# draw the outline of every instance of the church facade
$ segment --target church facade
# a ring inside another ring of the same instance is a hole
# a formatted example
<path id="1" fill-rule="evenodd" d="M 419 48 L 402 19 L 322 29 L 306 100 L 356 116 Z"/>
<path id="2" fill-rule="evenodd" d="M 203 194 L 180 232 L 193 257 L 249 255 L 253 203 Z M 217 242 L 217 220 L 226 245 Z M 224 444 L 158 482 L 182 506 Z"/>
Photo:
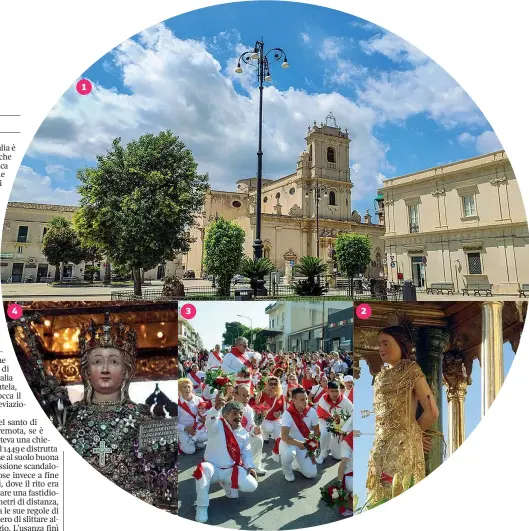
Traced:
<path id="1" fill-rule="evenodd" d="M 350 172 L 349 144 L 350 140 L 347 130 L 343 131 L 334 122 L 329 126 L 328 119 L 326 124 L 314 124 L 308 129 L 305 149 L 298 158 L 295 172 L 275 180 L 263 179 L 262 194 L 262 215 L 261 238 L 263 242 L 263 255 L 269 258 L 281 272 L 288 273 L 292 265 L 298 263 L 302 256 L 320 256 L 332 269 L 333 261 L 331 254 L 338 234 L 353 232 L 368 236 L 372 243 L 372 261 L 368 273 L 372 276 L 378 276 L 383 273 L 384 244 L 382 238 L 384 234 L 384 226 L 373 222 L 368 212 L 363 218 L 356 211 L 352 211 L 351 198 L 352 183 Z M 203 213 L 192 233 L 194 242 L 190 251 L 182 259 L 184 269 L 194 271 L 197 277 L 204 275 L 203 265 L 205 232 L 210 224 L 220 217 L 236 223 L 244 229 L 246 234 L 244 251 L 247 256 L 253 256 L 253 244 L 255 237 L 256 178 L 237 180 L 235 192 L 210 190 L 206 194 Z"/>

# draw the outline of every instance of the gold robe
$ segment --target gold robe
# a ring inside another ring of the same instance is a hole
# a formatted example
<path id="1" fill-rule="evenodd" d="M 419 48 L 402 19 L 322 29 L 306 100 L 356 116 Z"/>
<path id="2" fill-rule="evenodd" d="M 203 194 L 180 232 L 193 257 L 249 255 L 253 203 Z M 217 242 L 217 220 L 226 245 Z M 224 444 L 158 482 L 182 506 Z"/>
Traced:
<path id="1" fill-rule="evenodd" d="M 422 440 L 422 431 L 415 418 L 416 412 L 412 395 L 417 380 L 425 375 L 417 363 L 409 360 L 403 360 L 394 367 L 383 367 L 374 382 L 375 437 L 368 464 L 367 484 L 369 505 L 373 505 L 383 499 L 390 499 L 392 495 L 392 479 L 396 474 L 398 480 L 394 495 L 399 495 L 403 490 L 402 483 L 405 477 L 413 476 L 415 484 L 425 477 L 425 464 Z"/>

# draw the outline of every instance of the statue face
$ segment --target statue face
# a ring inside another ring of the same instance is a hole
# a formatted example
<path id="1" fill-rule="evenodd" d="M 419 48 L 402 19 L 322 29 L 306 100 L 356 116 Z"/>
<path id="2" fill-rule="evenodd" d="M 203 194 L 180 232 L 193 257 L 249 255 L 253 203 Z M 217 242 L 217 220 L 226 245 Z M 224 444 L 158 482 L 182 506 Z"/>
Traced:
<path id="1" fill-rule="evenodd" d="M 104 395 L 118 392 L 126 375 L 126 371 L 123 358 L 123 354 L 120 350 L 113 348 L 95 348 L 89 354 L 88 373 L 91 384 L 95 392 Z"/>
<path id="2" fill-rule="evenodd" d="M 379 353 L 384 363 L 387 363 L 391 365 L 394 365 L 399 362 L 402 358 L 402 352 L 400 347 L 396 340 L 391 336 L 386 334 L 380 333 L 378 339 L 379 349 Z"/>

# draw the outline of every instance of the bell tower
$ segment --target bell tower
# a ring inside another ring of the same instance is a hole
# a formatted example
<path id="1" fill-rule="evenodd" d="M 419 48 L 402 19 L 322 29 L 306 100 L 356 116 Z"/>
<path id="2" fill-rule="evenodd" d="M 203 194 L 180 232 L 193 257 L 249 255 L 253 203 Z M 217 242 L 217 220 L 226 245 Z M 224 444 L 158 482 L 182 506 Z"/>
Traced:
<path id="1" fill-rule="evenodd" d="M 325 123 L 321 122 L 319 127 L 315 120 L 313 126 L 309 126 L 306 137 L 307 169 L 310 168 L 310 172 L 305 172 L 307 188 L 317 182 L 324 190 L 319 205 L 318 216 L 322 218 L 347 221 L 351 220 L 351 191 L 352 185 L 350 176 L 349 159 L 349 146 L 350 140 L 347 128 L 343 131 L 337 124 L 334 114 L 331 112 L 327 115 Z M 307 216 L 312 217 L 314 208 L 313 201 L 307 201 L 304 208 Z"/>

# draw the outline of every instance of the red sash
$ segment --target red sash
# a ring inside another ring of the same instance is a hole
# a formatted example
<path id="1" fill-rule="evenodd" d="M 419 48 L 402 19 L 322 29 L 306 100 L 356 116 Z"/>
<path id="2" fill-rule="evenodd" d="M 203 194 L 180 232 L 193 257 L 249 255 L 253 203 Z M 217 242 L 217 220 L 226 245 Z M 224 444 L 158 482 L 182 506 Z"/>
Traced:
<path id="1" fill-rule="evenodd" d="M 327 388 L 321 388 L 321 386 L 320 385 L 320 390 L 317 395 L 316 394 L 313 400 L 313 403 L 317 404 L 321 398 L 327 390 Z"/>
<path id="2" fill-rule="evenodd" d="M 222 360 L 219 356 L 219 354 L 215 351 L 211 351 L 211 352 L 214 356 L 219 362 L 220 363 L 222 364 Z"/>
<path id="3" fill-rule="evenodd" d="M 266 420 L 273 421 L 277 421 L 280 419 L 275 418 L 274 413 L 283 410 L 284 406 L 284 400 L 283 396 L 275 397 L 272 404 L 270 404 L 272 397 L 263 393 L 262 399 L 263 398 L 267 404 L 271 405 L 270 409 L 265 418 Z"/>
<path id="4" fill-rule="evenodd" d="M 196 373 L 191 372 L 187 373 L 190 375 L 197 384 L 202 384 L 202 382 L 200 378 L 196 375 Z M 194 387 L 196 387 L 195 385 Z"/>
<path id="5" fill-rule="evenodd" d="M 221 417 L 221 421 L 223 425 L 226 439 L 226 448 L 230 457 L 234 462 L 232 467 L 231 484 L 232 489 L 238 489 L 238 467 L 243 466 L 240 447 L 234 434 L 230 427 L 224 418 Z"/>
<path id="6" fill-rule="evenodd" d="M 343 439 L 343 441 L 347 443 L 350 447 L 352 451 L 353 449 L 353 440 L 354 434 L 352 430 L 351 432 L 346 435 Z M 352 476 L 352 473 L 351 474 Z"/>
<path id="7" fill-rule="evenodd" d="M 302 387 L 309 393 L 312 388 L 313 384 L 313 380 L 311 379 L 302 378 Z"/>
<path id="8" fill-rule="evenodd" d="M 188 405 L 179 398 L 178 402 L 178 406 L 180 407 L 187 413 L 191 416 L 192 416 L 195 421 L 196 421 L 196 419 L 197 415 L 192 413 L 192 412 Z"/>
<path id="9" fill-rule="evenodd" d="M 335 402 L 331 400 L 328 394 L 325 394 L 323 398 L 328 405 L 329 403 L 329 412 L 328 412 L 318 404 L 317 408 L 318 418 L 325 420 L 332 415 L 332 409 L 338 408 L 340 404 L 343 399 L 343 395 L 341 393 L 338 398 Z"/>
<path id="10" fill-rule="evenodd" d="M 353 398 L 354 396 L 354 387 L 353 387 L 348 391 L 346 390 L 345 394 L 346 398 L 348 398 L 353 404 L 354 402 Z"/>
<path id="11" fill-rule="evenodd" d="M 248 431 L 250 431 L 247 429 L 248 421 L 247 416 L 243 415 L 241 423 L 244 428 Z"/>
<path id="12" fill-rule="evenodd" d="M 248 368 L 252 368 L 252 365 L 248 358 L 244 355 L 246 354 L 242 354 L 234 347 L 232 347 L 231 352 L 236 358 Z"/>
<path id="13" fill-rule="evenodd" d="M 290 414 L 293 420 L 304 439 L 308 438 L 310 434 L 310 430 L 305 423 L 304 418 L 310 410 L 310 407 L 308 407 L 300 414 L 292 403 L 287 410 Z"/>

